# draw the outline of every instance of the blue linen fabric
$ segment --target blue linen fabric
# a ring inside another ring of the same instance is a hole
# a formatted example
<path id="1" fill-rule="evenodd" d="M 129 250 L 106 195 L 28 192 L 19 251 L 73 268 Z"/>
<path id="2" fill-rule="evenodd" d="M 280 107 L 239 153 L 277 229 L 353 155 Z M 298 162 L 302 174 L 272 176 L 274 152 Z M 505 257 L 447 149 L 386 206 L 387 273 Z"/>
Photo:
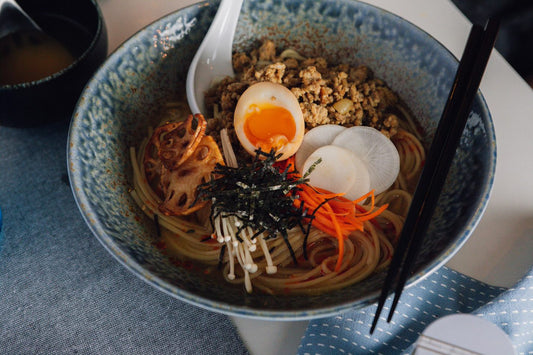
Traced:
<path id="1" fill-rule="evenodd" d="M 0 354 L 222 354 L 248 354 L 246 349 L 229 317 L 186 304 L 151 287 L 133 275 L 112 258 L 93 236 L 83 220 L 75 202 L 68 183 L 66 161 L 67 127 L 63 124 L 54 124 L 25 130 L 0 127 L 0 204 L 3 216 L 3 248 L 0 240 Z"/>
<path id="2" fill-rule="evenodd" d="M 1 251 L 3 243 L 3 236 L 4 234 L 2 230 L 2 216 L 1 205 L 0 208 L 0 251 Z"/>
<path id="3" fill-rule="evenodd" d="M 311 321 L 298 349 L 298 354 L 411 354 L 414 350 L 415 342 L 426 327 L 439 317 L 455 313 L 470 313 L 485 318 L 498 326 L 508 334 L 518 354 L 533 354 L 533 268 L 514 288 L 508 289 L 492 286 L 466 276 L 444 265 L 424 280 L 404 290 L 391 322 L 386 322 L 391 301 L 389 297 L 373 334 L 369 332 L 377 306 L 373 305 L 357 311 L 350 312 L 334 317 Z"/>

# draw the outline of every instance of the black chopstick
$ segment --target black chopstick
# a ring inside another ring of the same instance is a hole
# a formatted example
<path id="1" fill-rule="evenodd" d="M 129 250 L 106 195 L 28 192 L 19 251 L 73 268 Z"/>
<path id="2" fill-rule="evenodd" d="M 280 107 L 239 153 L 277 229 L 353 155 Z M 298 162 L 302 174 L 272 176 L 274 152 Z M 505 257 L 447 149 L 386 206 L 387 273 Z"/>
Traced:
<path id="1" fill-rule="evenodd" d="M 479 25 L 474 25 L 471 30 L 453 84 L 427 156 L 426 162 L 413 197 L 403 229 L 383 286 L 370 332 L 372 334 L 376 326 L 390 290 L 396 285 L 394 290 L 395 296 L 386 322 L 391 320 L 408 277 L 410 276 L 424 237 L 428 227 L 454 156 L 471 109 L 474 98 L 477 92 L 499 29 L 499 20 L 490 18 L 484 29 Z"/>

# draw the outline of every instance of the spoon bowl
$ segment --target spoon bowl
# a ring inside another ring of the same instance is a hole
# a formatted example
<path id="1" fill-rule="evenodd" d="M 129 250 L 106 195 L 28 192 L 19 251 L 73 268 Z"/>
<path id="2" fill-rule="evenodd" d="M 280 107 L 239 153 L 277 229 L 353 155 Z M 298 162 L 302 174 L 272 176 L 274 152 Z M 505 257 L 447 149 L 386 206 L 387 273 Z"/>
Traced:
<path id="1" fill-rule="evenodd" d="M 206 35 L 194 57 L 189 67 L 186 84 L 186 90 L 188 103 L 192 112 L 206 114 L 206 109 L 204 103 L 204 97 L 205 93 L 216 81 L 221 79 L 226 76 L 234 76 L 232 61 L 232 47 L 233 39 L 243 0 L 222 0 L 212 23 Z"/>
<path id="2" fill-rule="evenodd" d="M 15 32 L 30 31 L 42 31 L 35 21 L 13 0 L 0 0 L 0 39 Z"/>

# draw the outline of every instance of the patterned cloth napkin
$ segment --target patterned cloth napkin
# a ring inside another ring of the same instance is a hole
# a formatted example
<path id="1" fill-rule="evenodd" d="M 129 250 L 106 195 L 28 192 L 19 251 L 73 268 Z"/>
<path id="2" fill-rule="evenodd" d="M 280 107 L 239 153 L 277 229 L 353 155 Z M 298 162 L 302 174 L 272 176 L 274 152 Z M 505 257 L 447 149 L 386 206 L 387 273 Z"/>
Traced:
<path id="1" fill-rule="evenodd" d="M 374 333 L 370 335 L 369 331 L 376 311 L 376 305 L 330 318 L 311 321 L 298 349 L 298 354 L 410 354 L 414 349 L 414 343 L 426 327 L 439 317 L 454 313 L 470 313 L 486 319 L 497 325 L 508 334 L 518 354 L 533 354 L 533 268 L 515 287 L 508 289 L 491 286 L 466 276 L 456 271 L 444 266 L 419 283 L 403 291 L 391 323 L 386 322 L 389 308 L 385 307 Z M 390 296 L 385 305 L 390 305 L 391 301 Z"/>

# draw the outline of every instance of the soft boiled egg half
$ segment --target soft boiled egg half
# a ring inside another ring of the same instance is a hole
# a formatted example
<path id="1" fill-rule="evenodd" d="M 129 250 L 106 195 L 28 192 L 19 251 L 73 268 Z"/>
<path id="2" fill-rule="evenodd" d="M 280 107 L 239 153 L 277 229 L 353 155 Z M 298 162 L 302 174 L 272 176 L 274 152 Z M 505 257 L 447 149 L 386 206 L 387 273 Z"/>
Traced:
<path id="1" fill-rule="evenodd" d="M 296 98 L 289 89 L 280 84 L 268 82 L 261 82 L 252 85 L 242 94 L 237 103 L 234 115 L 234 128 L 239 141 L 246 151 L 253 155 L 258 148 L 265 152 L 269 152 L 273 149 L 282 156 L 277 160 L 284 160 L 295 154 L 302 143 L 305 131 L 305 125 L 301 108 Z"/>

